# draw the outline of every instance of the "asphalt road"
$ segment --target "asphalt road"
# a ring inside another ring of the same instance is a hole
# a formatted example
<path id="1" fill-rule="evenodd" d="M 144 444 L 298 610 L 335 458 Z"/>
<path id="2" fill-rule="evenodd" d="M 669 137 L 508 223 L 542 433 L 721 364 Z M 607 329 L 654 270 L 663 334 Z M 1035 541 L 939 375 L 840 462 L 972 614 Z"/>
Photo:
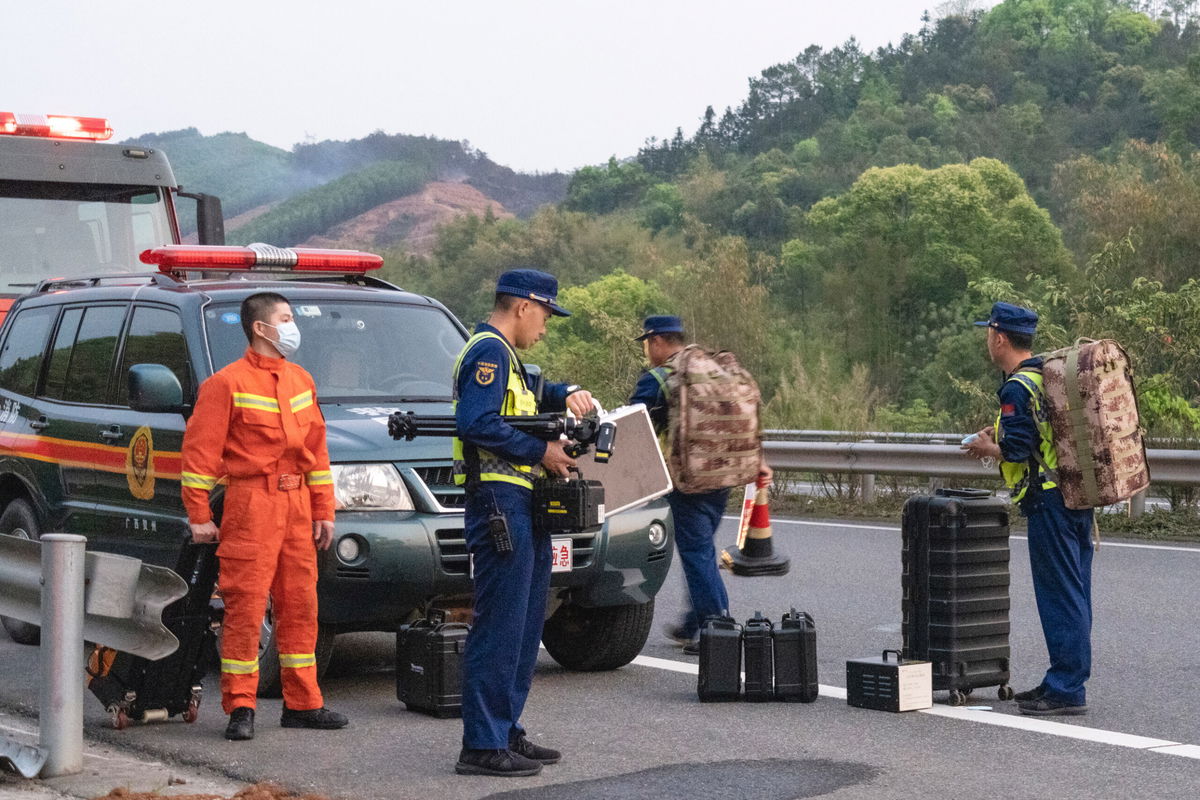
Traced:
<path id="1" fill-rule="evenodd" d="M 392 638 L 378 633 L 343 637 L 325 685 L 328 705 L 352 715 L 351 727 L 339 732 L 285 731 L 275 726 L 280 700 L 261 703 L 257 738 L 249 744 L 222 740 L 224 721 L 214 697 L 208 699 L 195 726 L 176 722 L 112 731 L 98 703 L 86 703 L 88 736 L 248 781 L 270 779 L 300 790 L 351 798 L 659 798 L 781 800 L 806 797 L 1103 798 L 1195 798 L 1200 791 L 1200 698 L 1193 689 L 1200 641 L 1194 622 L 1199 593 L 1200 549 L 1106 541 L 1095 559 L 1095 662 L 1087 716 L 1024 728 L 1013 704 L 997 702 L 994 690 L 978 689 L 972 701 L 990 711 L 935 707 L 934 713 L 891 714 L 849 708 L 840 697 L 846 660 L 900 645 L 900 533 L 892 526 L 775 521 L 775 547 L 793 560 L 787 577 L 727 579 L 735 615 L 743 619 L 759 609 L 776 619 L 792 605 L 812 612 L 818 623 L 820 679 L 826 694 L 813 704 L 700 704 L 695 697 L 695 659 L 684 656 L 658 632 L 680 609 L 684 589 L 677 565 L 658 601 L 656 628 L 637 663 L 611 673 L 567 673 L 543 655 L 524 722 L 535 739 L 565 750 L 564 760 L 532 779 L 468 778 L 452 774 L 461 732 L 458 720 L 437 720 L 406 711 L 394 698 Z M 1019 690 L 1037 683 L 1046 659 L 1033 602 L 1025 541 L 1012 540 L 1014 686 Z M 36 695 L 36 650 L 0 641 L 0 706 L 28 710 Z M 728 521 L 721 541 L 733 541 L 733 521 Z"/>

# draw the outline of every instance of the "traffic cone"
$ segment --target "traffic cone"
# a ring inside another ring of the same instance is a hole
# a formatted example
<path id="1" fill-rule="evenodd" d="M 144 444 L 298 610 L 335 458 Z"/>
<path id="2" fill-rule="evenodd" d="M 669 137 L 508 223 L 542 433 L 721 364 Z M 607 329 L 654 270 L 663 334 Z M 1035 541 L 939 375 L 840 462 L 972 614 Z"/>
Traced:
<path id="1" fill-rule="evenodd" d="M 769 515 L 767 485 L 760 485 L 757 490 L 745 540 L 740 548 L 735 548 L 730 552 L 732 572 L 737 575 L 751 576 L 785 575 L 790 567 L 790 559 L 773 553 L 772 533 Z"/>

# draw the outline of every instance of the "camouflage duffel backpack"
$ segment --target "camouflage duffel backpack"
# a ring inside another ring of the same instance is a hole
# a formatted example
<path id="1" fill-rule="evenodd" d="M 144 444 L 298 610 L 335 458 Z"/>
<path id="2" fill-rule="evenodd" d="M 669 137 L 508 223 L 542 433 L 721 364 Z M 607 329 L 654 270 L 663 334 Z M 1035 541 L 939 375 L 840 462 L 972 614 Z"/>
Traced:
<path id="1" fill-rule="evenodd" d="M 760 391 L 753 377 L 739 363 L 735 355 L 727 351 L 711 353 L 696 345 L 689 345 L 668 360 L 669 429 L 667 461 L 675 487 L 685 493 L 697 493 L 752 483 L 757 479 L 761 449 L 759 418 Z"/>
<path id="2" fill-rule="evenodd" d="M 1047 416 L 1054 434 L 1058 485 L 1068 508 L 1081 509 L 1100 507 L 1128 499 L 1149 486 L 1150 478 L 1129 360 L 1123 348 L 1114 340 L 1081 340 L 1074 346 L 1043 354 L 1043 389 Z"/>

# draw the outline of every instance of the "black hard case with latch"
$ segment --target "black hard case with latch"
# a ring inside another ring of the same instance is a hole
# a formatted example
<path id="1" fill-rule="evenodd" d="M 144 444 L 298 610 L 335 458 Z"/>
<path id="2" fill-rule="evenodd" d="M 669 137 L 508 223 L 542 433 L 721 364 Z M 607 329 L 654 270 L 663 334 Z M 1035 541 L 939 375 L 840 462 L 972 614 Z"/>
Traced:
<path id="1" fill-rule="evenodd" d="M 730 701 L 739 699 L 741 693 L 742 627 L 730 617 L 715 617 L 706 620 L 699 633 L 699 671 L 697 688 L 699 699 L 703 702 Z"/>
<path id="2" fill-rule="evenodd" d="M 398 629 L 396 647 L 396 694 L 409 710 L 418 711 L 442 718 L 460 716 L 462 705 L 462 666 L 469 626 L 464 623 L 448 623 L 435 619 L 422 619 Z"/>
<path id="3" fill-rule="evenodd" d="M 975 688 L 998 686 L 1001 699 L 1010 699 L 1010 594 L 1009 503 L 983 490 L 944 489 L 931 496 L 913 496 L 904 505 L 902 531 L 902 627 L 904 659 L 932 661 L 934 690 L 949 690 L 951 705 L 965 704 L 967 695 Z"/>
<path id="4" fill-rule="evenodd" d="M 814 620 L 810 614 L 793 610 L 785 614 L 774 630 L 774 652 L 775 694 L 777 700 L 810 703 L 817 699 L 819 691 L 816 648 L 816 632 Z"/>
<path id="5" fill-rule="evenodd" d="M 774 699 L 774 656 L 773 627 L 769 619 L 762 616 L 761 612 L 756 612 L 755 616 L 745 622 L 742 635 L 745 669 L 744 700 L 755 702 L 764 702 Z"/>

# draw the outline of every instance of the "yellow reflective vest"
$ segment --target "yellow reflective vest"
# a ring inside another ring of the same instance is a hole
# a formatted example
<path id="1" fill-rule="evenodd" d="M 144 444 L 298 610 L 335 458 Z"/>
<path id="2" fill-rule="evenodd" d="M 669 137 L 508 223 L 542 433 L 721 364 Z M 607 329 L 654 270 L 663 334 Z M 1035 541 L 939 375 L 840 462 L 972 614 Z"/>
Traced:
<path id="1" fill-rule="evenodd" d="M 1029 392 L 1031 399 L 1031 408 L 1039 435 L 1038 456 L 1034 460 L 1038 463 L 1042 489 L 1056 488 L 1053 471 L 1057 469 L 1057 456 L 1054 446 L 1053 432 L 1042 406 L 1043 377 L 1040 371 L 1021 370 L 1012 374 L 1006 382 L 1016 382 Z M 1000 469 L 1003 480 L 1010 490 L 1012 502 L 1019 502 L 1026 494 L 1029 486 L 1030 466 L 1028 462 L 1017 463 L 1000 461 Z M 998 412 L 994 428 L 994 439 L 998 445 L 1004 436 L 1002 414 Z"/>

